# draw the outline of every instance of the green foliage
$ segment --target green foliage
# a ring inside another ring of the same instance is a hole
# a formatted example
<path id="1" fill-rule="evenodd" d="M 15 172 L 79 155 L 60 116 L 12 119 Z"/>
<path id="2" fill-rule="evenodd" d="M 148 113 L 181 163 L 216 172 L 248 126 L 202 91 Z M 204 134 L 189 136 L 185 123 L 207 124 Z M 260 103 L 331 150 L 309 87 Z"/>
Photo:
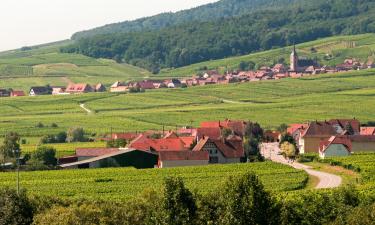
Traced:
<path id="1" fill-rule="evenodd" d="M 369 33 L 375 31 L 375 21 L 372 16 L 374 12 L 374 3 L 370 0 L 357 1 L 347 0 L 332 0 L 328 6 L 325 0 L 311 1 L 305 0 L 296 4 L 285 4 L 280 8 L 257 11 L 243 16 L 209 22 L 194 22 L 155 31 L 146 30 L 142 32 L 106 34 L 80 39 L 72 45 L 61 48 L 61 52 L 68 53 L 77 53 L 96 58 L 105 58 L 114 59 L 120 55 L 130 64 L 144 68 L 156 73 L 162 68 L 175 68 L 209 60 L 225 58 L 229 56 L 242 55 L 257 51 L 276 48 L 336 35 Z"/>
<path id="2" fill-rule="evenodd" d="M 216 165 L 192 167 L 172 168 L 157 170 L 153 169 L 137 170 L 133 168 L 119 168 L 76 170 L 59 170 L 27 172 L 22 172 L 21 186 L 27 189 L 29 193 L 33 195 L 59 197 L 66 199 L 71 199 L 108 200 L 108 201 L 121 202 L 132 199 L 143 191 L 144 189 L 151 188 L 158 192 L 162 192 L 164 178 L 178 176 L 184 179 L 186 187 L 192 190 L 196 190 L 201 194 L 207 194 L 222 186 L 222 183 L 230 176 L 240 176 L 249 171 L 253 171 L 257 174 L 267 190 L 274 192 L 282 192 L 290 190 L 298 190 L 305 187 L 305 181 L 308 176 L 304 171 L 296 170 L 287 166 L 270 162 L 252 163 L 221 165 Z M 0 187 L 5 187 L 14 185 L 15 173 L 10 172 L 8 173 L 0 173 Z M 112 182 L 95 182 L 99 179 L 112 179 Z"/>
<path id="3" fill-rule="evenodd" d="M 230 178 L 226 183 L 221 194 L 223 207 L 221 218 L 222 219 L 221 223 L 224 224 L 243 225 L 247 224 L 251 225 L 262 224 L 278 224 L 278 218 L 274 216 L 277 215 L 277 210 L 275 206 L 275 202 L 271 198 L 270 194 L 265 191 L 263 186 L 256 175 L 252 173 L 248 173 L 243 176 L 236 178 Z"/>
<path id="4" fill-rule="evenodd" d="M 7 189 L 0 189 L 0 225 L 30 225 L 33 221 L 33 209 L 31 204 L 25 192 L 23 191 L 18 195 L 15 190 Z"/>
<path id="5" fill-rule="evenodd" d="M 106 147 L 107 146 L 109 148 L 122 148 L 126 147 L 127 143 L 125 139 L 114 139 L 116 140 L 111 140 L 107 141 Z"/>
<path id="6" fill-rule="evenodd" d="M 59 132 L 58 134 L 54 135 L 50 135 L 50 134 L 43 136 L 40 140 L 40 144 L 44 144 L 59 143 L 65 143 L 67 139 L 67 133 L 65 132 Z"/>
<path id="7" fill-rule="evenodd" d="M 83 128 L 77 127 L 73 127 L 75 128 L 70 128 L 67 133 L 67 142 L 84 142 L 88 139 L 85 136 L 85 134 Z"/>
<path id="8" fill-rule="evenodd" d="M 164 200 L 163 207 L 166 212 L 166 223 L 169 224 L 182 225 L 192 224 L 196 215 L 197 208 L 194 196 L 184 185 L 183 181 L 179 178 L 168 178 L 165 180 L 164 193 Z"/>
<path id="9" fill-rule="evenodd" d="M 31 161 L 35 164 L 41 164 L 47 166 L 52 167 L 57 165 L 56 153 L 56 149 L 55 149 L 51 147 L 41 146 L 36 149 L 36 151 L 31 154 Z"/>
<path id="10" fill-rule="evenodd" d="M 19 156 L 20 156 L 21 152 L 20 146 L 19 141 L 20 143 L 20 137 L 18 133 L 14 132 L 10 132 L 5 135 L 5 137 L 3 143 L 0 147 L 0 154 L 1 154 L 3 159 L 3 163 L 5 162 L 7 158 L 13 158 Z"/>

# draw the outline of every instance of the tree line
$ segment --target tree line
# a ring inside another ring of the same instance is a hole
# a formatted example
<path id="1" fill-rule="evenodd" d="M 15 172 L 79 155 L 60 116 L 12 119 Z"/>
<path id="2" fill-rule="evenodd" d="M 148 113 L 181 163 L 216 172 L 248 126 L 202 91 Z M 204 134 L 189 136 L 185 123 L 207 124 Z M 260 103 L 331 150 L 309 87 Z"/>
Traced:
<path id="1" fill-rule="evenodd" d="M 262 184 L 254 173 L 249 172 L 242 176 L 229 178 L 225 184 L 206 195 L 202 195 L 187 188 L 181 178 L 165 178 L 163 191 L 159 192 L 152 190 L 147 190 L 141 195 L 125 203 L 78 200 L 66 200 L 54 198 L 27 195 L 25 190 L 18 194 L 12 189 L 0 189 L 0 225 L 87 225 L 137 224 L 183 225 L 189 224 L 194 225 L 212 224 L 223 225 L 295 225 L 299 224 L 314 225 L 326 224 L 341 225 L 371 224 L 374 220 L 375 204 L 372 198 L 361 198 L 359 192 L 352 187 L 345 187 L 333 191 L 307 192 L 291 195 L 270 193 L 265 190 Z"/>
<path id="2" fill-rule="evenodd" d="M 238 17 L 226 18 L 220 18 L 214 21 L 204 22 L 191 22 L 154 31 L 147 31 L 98 35 L 91 37 L 79 39 L 73 44 L 61 48 L 60 52 L 71 53 L 78 53 L 97 58 L 109 58 L 120 62 L 124 62 L 147 69 L 154 73 L 158 73 L 163 68 L 171 68 L 180 67 L 204 61 L 246 54 L 318 39 L 319 38 L 345 34 L 357 34 L 371 32 L 375 32 L 375 20 L 373 16 L 375 12 L 375 4 L 373 0 L 361 0 L 357 1 L 349 0 L 319 0 L 300 5 L 286 5 L 282 8 L 262 10 Z"/>

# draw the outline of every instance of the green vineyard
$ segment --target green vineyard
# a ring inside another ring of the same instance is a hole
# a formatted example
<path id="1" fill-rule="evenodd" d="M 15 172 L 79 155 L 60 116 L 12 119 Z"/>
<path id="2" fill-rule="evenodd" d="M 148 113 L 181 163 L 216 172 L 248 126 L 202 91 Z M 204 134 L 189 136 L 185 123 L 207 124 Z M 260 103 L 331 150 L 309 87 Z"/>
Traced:
<path id="1" fill-rule="evenodd" d="M 29 66 L 8 65 L 0 65 L 0 75 L 5 76 L 15 75 L 20 76 L 32 76 L 33 74 L 33 67 Z"/>
<path id="2" fill-rule="evenodd" d="M 179 168 L 138 170 L 131 168 L 90 169 L 88 170 L 69 170 L 34 172 L 22 172 L 20 176 L 22 188 L 26 188 L 29 193 L 35 195 L 54 196 L 72 199 L 80 199 L 124 201 L 138 195 L 146 189 L 153 189 L 159 192 L 163 185 L 164 178 L 176 176 L 183 178 L 188 188 L 195 190 L 202 194 L 208 193 L 214 191 L 218 188 L 226 181 L 229 176 L 238 176 L 246 172 L 251 171 L 255 172 L 260 178 L 267 190 L 274 192 L 296 190 L 304 188 L 308 179 L 308 175 L 305 172 L 297 170 L 287 166 L 270 162 L 260 163 L 224 165 Z M 16 173 L 2 173 L 0 176 L 0 187 L 15 187 L 16 183 Z"/>

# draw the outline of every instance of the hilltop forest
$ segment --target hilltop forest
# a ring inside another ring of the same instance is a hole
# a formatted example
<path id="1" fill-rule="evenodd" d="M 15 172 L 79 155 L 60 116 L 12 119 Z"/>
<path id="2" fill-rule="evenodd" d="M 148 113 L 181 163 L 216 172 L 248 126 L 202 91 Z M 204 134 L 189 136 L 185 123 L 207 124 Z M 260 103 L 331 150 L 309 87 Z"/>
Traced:
<path id="1" fill-rule="evenodd" d="M 285 4 L 285 6 L 255 10 L 251 13 L 237 17 L 221 18 L 211 21 L 186 23 L 157 30 L 149 30 L 127 33 L 103 34 L 79 39 L 75 43 L 61 48 L 60 51 L 64 53 L 78 53 L 97 58 L 107 58 L 114 59 L 118 62 L 124 62 L 147 69 L 154 73 L 158 73 L 163 68 L 176 68 L 200 62 L 232 56 L 242 55 L 298 43 L 306 42 L 320 38 L 337 35 L 375 32 L 375 0 L 318 0 L 313 2 L 301 0 L 294 4 Z"/>

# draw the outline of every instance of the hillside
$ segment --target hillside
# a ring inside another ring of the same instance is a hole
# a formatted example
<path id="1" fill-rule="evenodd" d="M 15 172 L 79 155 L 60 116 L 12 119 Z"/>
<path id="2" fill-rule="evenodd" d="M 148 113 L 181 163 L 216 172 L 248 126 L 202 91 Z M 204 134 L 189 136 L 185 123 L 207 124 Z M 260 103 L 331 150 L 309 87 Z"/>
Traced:
<path id="1" fill-rule="evenodd" d="M 72 37 L 73 40 L 77 40 L 83 38 L 90 37 L 100 34 L 127 33 L 130 32 L 135 32 L 149 30 L 159 30 L 163 28 L 181 24 L 188 22 L 197 21 L 203 22 L 216 20 L 222 18 L 226 18 L 243 15 L 260 9 L 273 8 L 277 8 L 286 4 L 290 4 L 299 1 L 297 0 L 222 0 L 217 2 L 197 7 L 192 9 L 180 11 L 175 13 L 164 13 L 154 16 L 139 19 L 132 21 L 127 21 L 108 25 L 90 30 L 75 33 Z"/>
<path id="2" fill-rule="evenodd" d="M 303 58 L 316 59 L 320 65 L 325 65 L 334 66 L 343 63 L 346 58 L 356 58 L 362 62 L 375 61 L 375 34 L 362 34 L 364 35 L 338 36 L 321 39 L 296 45 L 299 56 Z M 289 65 L 289 57 L 292 50 L 291 46 L 288 47 L 275 49 L 267 51 L 255 53 L 247 55 L 203 62 L 175 69 L 164 69 L 157 75 L 161 78 L 191 76 L 191 74 L 203 73 L 206 70 L 217 70 L 223 73 L 228 70 L 234 69 L 238 69 L 241 62 L 254 62 L 256 67 L 265 66 L 272 66 L 278 62 L 282 62 Z"/>
<path id="3" fill-rule="evenodd" d="M 147 71 L 127 64 L 119 64 L 111 60 L 105 59 L 96 59 L 78 54 L 68 54 L 59 52 L 59 48 L 72 42 L 69 41 L 65 41 L 39 46 L 26 49 L 10 51 L 0 53 L 0 87 L 28 90 L 32 86 L 51 84 L 52 85 L 66 85 L 70 82 L 86 82 L 92 84 L 101 82 L 108 85 L 117 80 L 124 80 L 143 79 L 151 74 Z"/>
<path id="4" fill-rule="evenodd" d="M 88 132 L 98 134 L 109 133 L 112 127 L 114 132 L 133 131 L 140 131 L 152 129 L 161 130 L 164 124 L 167 129 L 174 129 L 178 126 L 184 126 L 192 124 L 196 126 L 202 121 L 213 120 L 223 120 L 227 118 L 257 121 L 267 128 L 274 128 L 283 123 L 293 123 L 304 122 L 308 120 L 323 120 L 333 118 L 359 118 L 363 123 L 374 120 L 373 116 L 375 95 L 375 70 L 366 70 L 339 74 L 315 76 L 296 79 L 290 79 L 226 85 L 215 85 L 182 89 L 163 89 L 135 94 L 114 94 L 108 93 L 65 96 L 48 96 L 34 97 L 2 98 L 0 102 L 0 110 L 2 114 L 0 121 L 0 136 L 12 130 L 18 132 L 27 139 L 66 130 L 71 127 L 81 126 Z M 85 106 L 94 112 L 89 114 L 78 106 L 85 102 Z M 45 127 L 40 128 L 36 126 L 40 121 Z M 51 123 L 56 123 L 58 127 L 51 127 Z"/>
<path id="5" fill-rule="evenodd" d="M 124 62 L 144 68 L 156 73 L 163 68 L 175 68 L 209 60 L 220 59 L 231 56 L 245 55 L 254 52 L 277 48 L 297 43 L 302 43 L 320 38 L 338 35 L 357 34 L 375 32 L 375 20 L 373 16 L 375 12 L 375 3 L 371 0 L 354 1 L 348 0 L 332 0 L 328 1 L 322 0 L 305 2 L 301 0 L 298 4 L 286 4 L 279 9 L 256 10 L 252 13 L 238 17 L 224 18 L 208 22 L 193 22 L 152 31 L 144 31 L 128 33 L 104 34 L 78 40 L 77 42 L 60 50 L 66 53 L 77 53 L 96 58 L 105 58 L 114 59 L 119 62 Z"/>

